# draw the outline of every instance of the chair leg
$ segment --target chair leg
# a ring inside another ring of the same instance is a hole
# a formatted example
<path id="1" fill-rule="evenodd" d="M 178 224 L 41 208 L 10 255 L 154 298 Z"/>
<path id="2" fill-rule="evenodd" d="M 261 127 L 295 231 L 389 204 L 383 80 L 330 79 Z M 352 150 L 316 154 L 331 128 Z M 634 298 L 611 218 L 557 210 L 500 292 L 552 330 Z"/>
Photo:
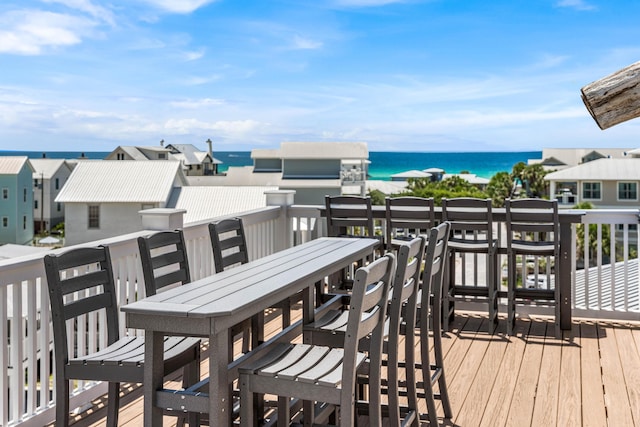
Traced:
<path id="1" fill-rule="evenodd" d="M 291 301 L 289 300 L 285 300 L 282 310 L 282 329 L 284 329 L 291 325 Z"/>
<path id="2" fill-rule="evenodd" d="M 498 320 L 497 292 L 498 288 L 497 259 L 498 259 L 497 254 L 493 253 L 489 253 L 487 256 L 487 283 L 489 315 L 488 331 L 491 335 L 497 326 Z"/>
<path id="3" fill-rule="evenodd" d="M 257 420 L 254 413 L 254 408 L 252 404 L 253 400 L 253 392 L 249 386 L 250 382 L 250 377 L 247 375 L 240 375 L 240 415 L 243 427 L 244 426 L 252 427 L 257 426 Z"/>
<path id="4" fill-rule="evenodd" d="M 56 426 L 61 427 L 69 427 L 69 380 L 65 379 L 63 374 L 56 372 L 56 384 L 55 388 L 56 398 Z"/>
<path id="5" fill-rule="evenodd" d="M 118 423 L 119 405 L 120 395 L 119 397 L 120 388 L 120 384 L 116 382 L 110 382 L 108 388 L 108 397 L 107 420 L 107 427 L 117 427 Z"/>
<path id="6" fill-rule="evenodd" d="M 515 310 L 515 289 L 517 284 L 516 281 L 516 254 L 508 254 L 508 312 L 507 335 L 512 336 L 514 331 L 515 325 L 515 319 L 516 315 Z"/>
<path id="7" fill-rule="evenodd" d="M 198 351 L 198 357 L 192 362 L 188 365 L 183 368 L 183 378 L 182 387 L 186 388 L 197 383 L 200 379 L 200 364 L 199 349 Z M 200 426 L 200 414 L 196 412 L 189 412 L 187 416 L 187 420 L 189 427 L 194 426 Z"/>

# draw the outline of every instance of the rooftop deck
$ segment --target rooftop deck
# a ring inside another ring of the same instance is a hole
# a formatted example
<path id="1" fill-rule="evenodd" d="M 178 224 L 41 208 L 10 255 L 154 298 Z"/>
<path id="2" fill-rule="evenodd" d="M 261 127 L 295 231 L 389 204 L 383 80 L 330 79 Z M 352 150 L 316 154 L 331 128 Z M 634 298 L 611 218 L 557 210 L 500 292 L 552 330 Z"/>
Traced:
<path id="1" fill-rule="evenodd" d="M 554 324 L 546 317 L 536 317 L 518 319 L 516 336 L 506 337 L 504 321 L 493 335 L 486 332 L 486 317 L 473 312 L 458 312 L 452 331 L 446 334 L 443 343 L 446 352 L 445 366 L 454 417 L 447 425 L 466 426 L 628 426 L 640 424 L 640 323 L 597 320 L 574 319 L 572 337 L 561 340 L 554 337 Z M 134 388 L 123 401 L 121 407 L 120 426 L 142 426 L 143 414 L 141 388 Z M 106 426 L 104 401 L 98 399 L 92 409 L 77 416 L 74 426 Z M 175 419 L 165 416 L 164 426 L 175 426 Z M 203 363 L 203 375 L 208 367 Z M 271 325 L 280 324 L 275 318 Z"/>

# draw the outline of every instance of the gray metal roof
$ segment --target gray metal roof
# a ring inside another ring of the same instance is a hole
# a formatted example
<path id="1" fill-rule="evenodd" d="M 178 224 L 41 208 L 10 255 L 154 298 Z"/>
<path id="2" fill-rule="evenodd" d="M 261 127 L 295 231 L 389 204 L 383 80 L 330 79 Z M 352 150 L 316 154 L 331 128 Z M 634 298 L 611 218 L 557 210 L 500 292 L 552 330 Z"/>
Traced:
<path id="1" fill-rule="evenodd" d="M 182 185 L 184 178 L 180 169 L 180 163 L 176 161 L 152 161 L 146 162 L 119 160 L 103 160 L 99 161 L 84 161 L 78 163 L 56 199 L 56 202 L 68 203 L 72 202 L 87 203 L 118 202 L 163 203 L 167 201 L 174 185 Z"/>
<path id="2" fill-rule="evenodd" d="M 603 158 L 547 174 L 544 179 L 552 181 L 569 180 L 603 180 L 623 181 L 628 180 L 640 180 L 640 158 Z"/>
<path id="3" fill-rule="evenodd" d="M 0 174 L 13 175 L 18 174 L 22 169 L 25 163 L 29 164 L 28 157 L 26 156 L 0 156 Z"/>
<path id="4" fill-rule="evenodd" d="M 45 179 L 51 179 L 54 174 L 62 167 L 66 167 L 70 170 L 71 168 L 66 164 L 66 160 L 62 159 L 48 159 L 45 158 L 41 159 L 29 159 L 34 169 L 33 178 L 36 179 L 41 179 L 42 177 Z"/>
<path id="5" fill-rule="evenodd" d="M 274 186 L 189 186 L 174 189 L 168 202 L 167 207 L 187 210 L 184 219 L 185 224 L 238 213 L 265 207 L 266 203 L 265 192 L 279 189 Z"/>

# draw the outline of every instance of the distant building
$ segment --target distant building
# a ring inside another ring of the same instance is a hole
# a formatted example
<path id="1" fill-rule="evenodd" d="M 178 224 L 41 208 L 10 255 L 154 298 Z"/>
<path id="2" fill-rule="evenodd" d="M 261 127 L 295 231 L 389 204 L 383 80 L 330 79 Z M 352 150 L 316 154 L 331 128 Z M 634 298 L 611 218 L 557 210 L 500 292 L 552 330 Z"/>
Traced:
<path id="1" fill-rule="evenodd" d="M 543 148 L 541 159 L 529 159 L 527 164 L 542 164 L 546 170 L 560 170 L 575 166 L 595 160 L 603 158 L 626 158 L 631 149 L 627 148 Z"/>
<path id="2" fill-rule="evenodd" d="M 26 156 L 0 156 L 0 243 L 30 244 L 34 237 L 33 216 L 33 198 L 32 181 L 33 167 Z"/>
<path id="3" fill-rule="evenodd" d="M 223 162 L 213 157 L 212 148 L 212 144 L 209 139 L 207 143 L 209 147 L 209 151 L 201 151 L 192 144 L 168 144 L 165 148 L 163 140 L 160 146 L 119 146 L 113 151 L 105 157 L 105 160 L 134 160 L 138 161 L 153 160 L 180 160 L 183 171 L 186 176 L 205 176 L 218 175 L 218 165 Z"/>
<path id="4" fill-rule="evenodd" d="M 63 159 L 49 159 L 43 158 L 30 160 L 34 170 L 33 177 L 33 197 L 34 203 L 33 207 L 34 227 L 36 233 L 45 230 L 51 231 L 51 228 L 64 221 L 64 203 L 54 201 L 69 177 L 72 170 L 71 166 Z"/>
<path id="5" fill-rule="evenodd" d="M 185 185 L 186 181 L 179 161 L 172 160 L 140 162 L 130 161 L 80 161 L 71 174 L 55 201 L 65 204 L 65 244 L 71 245 L 120 235 L 141 230 L 142 225 L 139 210 L 166 207 L 173 189 Z"/>
<path id="6" fill-rule="evenodd" d="M 281 190 L 295 190 L 295 204 L 316 204 L 323 203 L 325 195 L 355 194 L 360 195 L 366 194 L 366 181 L 368 174 L 369 157 L 367 144 L 360 142 L 283 142 L 279 149 L 252 149 L 253 168 L 229 168 L 227 174 L 230 180 L 240 181 L 245 180 L 245 185 L 275 185 Z"/>
<path id="7" fill-rule="evenodd" d="M 640 182 L 640 159 L 633 154 L 625 158 L 602 158 L 584 163 L 568 168 L 547 174 L 544 179 L 550 183 L 550 194 L 555 196 L 561 205 L 571 207 L 582 202 L 589 202 L 597 208 L 637 208 L 639 199 L 638 187 Z"/>

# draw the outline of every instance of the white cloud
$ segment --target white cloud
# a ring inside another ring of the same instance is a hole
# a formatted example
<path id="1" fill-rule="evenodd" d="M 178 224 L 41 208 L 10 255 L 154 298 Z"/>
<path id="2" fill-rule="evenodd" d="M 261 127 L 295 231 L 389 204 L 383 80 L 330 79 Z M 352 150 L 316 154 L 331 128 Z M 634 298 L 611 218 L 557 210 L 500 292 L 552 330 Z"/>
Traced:
<path id="1" fill-rule="evenodd" d="M 243 134 L 254 130 L 261 125 L 258 121 L 250 120 L 220 121 L 214 122 L 209 122 L 192 118 L 187 119 L 170 119 L 165 122 L 164 127 L 167 131 L 176 134 L 197 134 L 206 131 L 217 131 L 229 134 Z"/>
<path id="2" fill-rule="evenodd" d="M 565 7 L 572 8 L 578 10 L 585 11 L 592 10 L 596 10 L 597 8 L 596 6 L 588 3 L 583 0 L 559 0 L 556 5 L 558 7 Z"/>
<path id="3" fill-rule="evenodd" d="M 93 4 L 90 0 L 41 0 L 46 3 L 56 3 L 61 4 L 71 9 L 74 9 L 88 14 L 95 18 L 107 23 L 111 25 L 115 25 L 115 19 L 112 12 L 104 7 Z"/>
<path id="4" fill-rule="evenodd" d="M 318 49 L 323 47 L 323 43 L 316 41 L 297 35 L 295 35 L 293 39 L 294 48 L 297 49 L 307 50 Z"/>
<path id="5" fill-rule="evenodd" d="M 37 10 L 16 10 L 0 15 L 0 35 L 0 53 L 9 53 L 25 55 L 36 55 L 42 53 L 45 48 L 51 48 L 74 45 L 82 42 L 82 37 L 88 35 L 97 23 L 85 18 Z"/>
<path id="6" fill-rule="evenodd" d="M 173 107 L 188 109 L 196 109 L 224 105 L 226 101 L 219 99 L 205 98 L 203 99 L 192 99 L 180 101 L 175 101 L 170 103 Z"/>
<path id="7" fill-rule="evenodd" d="M 205 54 L 205 49 L 201 49 L 194 51 L 190 51 L 184 52 L 184 57 L 186 61 L 191 61 L 201 59 Z"/>
<path id="8" fill-rule="evenodd" d="M 147 3 L 164 10 L 168 12 L 175 13 L 188 14 L 193 12 L 201 7 L 211 3 L 218 0 L 143 0 Z"/>

